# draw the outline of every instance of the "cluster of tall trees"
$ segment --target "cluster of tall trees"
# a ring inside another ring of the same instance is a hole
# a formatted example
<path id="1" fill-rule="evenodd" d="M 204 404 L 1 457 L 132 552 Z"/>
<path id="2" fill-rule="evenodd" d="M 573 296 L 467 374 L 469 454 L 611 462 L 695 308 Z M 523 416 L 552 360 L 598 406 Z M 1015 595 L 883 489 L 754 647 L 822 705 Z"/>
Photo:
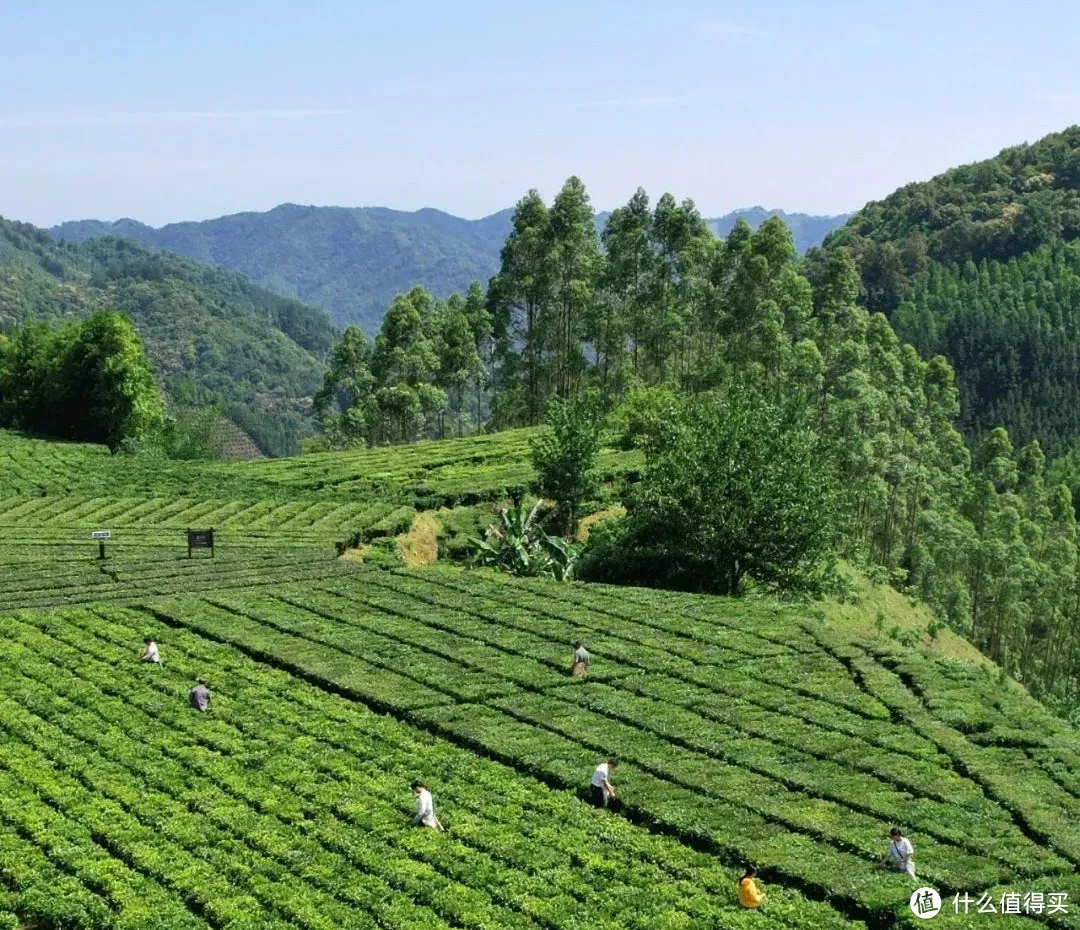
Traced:
<path id="1" fill-rule="evenodd" d="M 1050 481 L 1041 448 L 1031 442 L 1015 455 L 1005 430 L 988 431 L 973 453 L 959 428 L 960 390 L 950 362 L 901 341 L 886 316 L 860 304 L 864 281 L 849 249 L 831 248 L 800 262 L 784 223 L 770 219 L 754 231 L 741 222 L 722 240 L 710 234 L 693 204 L 665 195 L 652 206 L 642 190 L 597 228 L 584 186 L 571 178 L 549 207 L 534 191 L 519 202 L 498 272 L 486 291 L 474 286 L 467 297 L 437 303 L 419 290 L 397 300 L 373 346 L 357 330 L 345 333 L 318 404 L 328 433 L 348 440 L 387 441 L 434 433 L 469 421 L 496 428 L 541 423 L 552 400 L 598 399 L 599 409 L 658 450 L 668 491 L 634 501 L 619 544 L 658 538 L 643 528 L 666 522 L 680 490 L 684 502 L 711 484 L 775 497 L 773 502 L 749 501 L 812 518 L 819 493 L 812 456 L 827 450 L 829 471 L 839 479 L 843 534 L 829 536 L 836 552 L 875 566 L 902 587 L 921 595 L 939 614 L 1039 693 L 1064 703 L 1080 695 L 1080 569 L 1072 495 L 1066 483 Z M 709 546 L 724 537 L 694 532 L 694 507 L 678 505 L 682 529 L 668 540 L 673 547 L 697 540 L 696 562 L 678 555 L 667 563 L 678 586 L 740 592 L 746 566 L 757 564 L 761 580 L 787 578 L 781 539 L 771 556 L 748 549 L 734 561 Z M 806 453 L 786 471 L 790 494 L 816 500 L 783 501 L 777 482 L 749 480 L 738 468 L 723 476 L 709 464 L 715 451 L 753 446 L 770 460 L 796 447 Z M 697 397 L 706 413 L 680 413 L 687 456 L 666 453 L 656 443 L 681 406 Z M 777 424 L 798 408 L 799 443 L 787 443 Z M 702 474 L 680 476 L 666 465 L 698 461 Z M 720 573 L 722 565 L 729 581 L 696 583 L 687 573 Z M 620 574 L 608 551 L 604 570 L 609 578 Z M 709 426 L 718 416 L 731 420 L 724 428 Z M 717 504 L 700 497 L 701 510 Z"/>
<path id="2" fill-rule="evenodd" d="M 491 327 L 486 298 L 480 284 L 474 284 L 464 298 L 457 294 L 445 301 L 437 301 L 420 286 L 394 299 L 384 317 L 380 333 L 372 343 L 358 327 L 349 326 L 332 352 L 323 387 L 315 396 L 314 409 L 322 433 L 333 449 L 360 445 L 409 441 L 423 435 L 443 436 L 475 428 L 482 418 L 486 373 L 480 352 L 490 340 Z"/>
<path id="3" fill-rule="evenodd" d="M 1080 579 L 1076 512 L 1068 484 L 1048 478 L 1046 458 L 1036 440 L 1015 451 L 1003 427 L 988 433 L 974 450 L 973 460 L 948 502 L 925 512 L 918 537 L 901 563 L 914 590 L 935 607 L 955 627 L 1033 691 L 1074 714 L 1080 691 Z"/>
<path id="4" fill-rule="evenodd" d="M 891 317 L 899 337 L 912 343 L 925 358 L 941 353 L 952 361 L 957 371 L 964 432 L 976 442 L 996 426 L 1005 425 L 1018 445 L 1038 437 L 1047 455 L 1060 456 L 1080 435 L 1080 242 L 1058 242 L 1006 262 L 986 261 L 951 266 L 935 264 L 929 272 L 919 277 Z"/>
<path id="5" fill-rule="evenodd" d="M 741 221 L 725 242 L 713 236 L 693 203 L 665 195 L 652 207 L 646 193 L 640 189 L 627 205 L 611 212 L 599 234 L 586 190 L 579 180 L 571 177 L 549 208 L 534 190 L 517 204 L 511 233 L 503 247 L 501 269 L 490 283 L 489 300 L 492 316 L 493 423 L 499 427 L 540 423 L 550 397 L 567 397 L 588 386 L 595 387 L 608 405 L 633 383 L 656 384 L 677 380 L 704 387 L 722 373 L 725 361 L 718 349 L 741 350 L 727 338 L 743 308 L 725 299 L 726 292 L 752 284 L 776 290 L 792 287 L 800 293 L 755 294 L 782 302 L 803 300 L 809 311 L 809 287 L 793 273 L 788 281 L 765 280 L 769 259 L 775 267 L 795 260 L 794 245 L 782 222 L 773 218 L 762 225 L 753 243 L 749 227 Z"/>
<path id="6" fill-rule="evenodd" d="M 117 312 L 99 311 L 82 321 L 51 328 L 44 323 L 27 324 L 6 337 L 0 334 L 0 425 L 59 438 L 102 443 L 116 450 L 126 441 L 140 441 L 156 434 L 162 423 L 163 403 L 138 334 L 127 317 Z"/>

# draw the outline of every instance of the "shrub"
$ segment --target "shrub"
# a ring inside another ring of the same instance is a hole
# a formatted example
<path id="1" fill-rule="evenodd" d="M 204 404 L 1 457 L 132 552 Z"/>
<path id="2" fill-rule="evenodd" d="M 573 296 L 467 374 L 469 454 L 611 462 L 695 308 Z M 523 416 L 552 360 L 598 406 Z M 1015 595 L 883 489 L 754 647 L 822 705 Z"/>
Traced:
<path id="1" fill-rule="evenodd" d="M 580 570 L 585 579 L 740 595 L 748 582 L 789 592 L 820 593 L 836 578 L 834 550 L 841 537 L 841 500 L 835 473 L 799 405 L 780 407 L 747 390 L 686 403 L 666 432 L 647 441 L 645 474 L 626 499 L 628 514 L 591 539 Z"/>

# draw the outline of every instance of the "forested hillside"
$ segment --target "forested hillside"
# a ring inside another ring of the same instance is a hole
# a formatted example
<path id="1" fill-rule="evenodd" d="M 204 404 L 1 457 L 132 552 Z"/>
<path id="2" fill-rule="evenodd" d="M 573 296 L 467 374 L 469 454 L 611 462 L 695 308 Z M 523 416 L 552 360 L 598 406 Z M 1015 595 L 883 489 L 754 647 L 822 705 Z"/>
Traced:
<path id="1" fill-rule="evenodd" d="M 243 213 L 201 222 L 176 223 L 157 229 L 124 220 L 117 224 L 86 222 L 68 223 L 52 230 L 56 236 L 73 242 L 102 234 L 128 236 L 140 242 L 241 272 L 268 289 L 327 309 L 338 323 L 356 323 L 374 332 L 394 296 L 419 282 L 441 296 L 466 289 L 472 280 L 486 280 L 493 273 L 508 219 L 504 213 L 474 223 L 430 209 L 411 213 L 379 208 L 352 209 L 285 204 L 265 213 Z"/>
<path id="2" fill-rule="evenodd" d="M 117 308 L 130 315 L 140 333 L 167 393 L 176 401 L 203 403 L 218 398 L 268 452 L 286 451 L 287 437 L 300 424 L 299 413 L 320 384 L 323 361 L 334 335 L 326 313 L 256 287 L 239 274 L 207 266 L 176 255 L 152 251 L 128 240 L 102 239 L 75 245 L 62 244 L 31 225 L 0 220 L 0 332 L 28 321 L 86 315 L 97 308 Z"/>
<path id="3" fill-rule="evenodd" d="M 1067 243 L 1057 242 L 1005 262 L 966 262 L 961 266 L 935 264 L 928 273 L 918 276 L 891 318 L 898 335 L 916 346 L 924 357 L 942 354 L 950 357 L 956 367 L 965 431 L 977 436 L 999 424 L 1007 424 L 1016 442 L 1038 439 L 1049 454 L 1061 454 L 1080 437 L 1080 241 Z"/>
<path id="4" fill-rule="evenodd" d="M 880 202 L 868 204 L 849 223 L 826 239 L 826 249 L 847 248 L 859 263 L 864 305 L 890 314 L 900 337 L 912 341 L 924 353 L 946 354 L 957 370 L 964 428 L 973 439 L 996 425 L 1004 425 L 1020 442 L 1037 437 L 1049 451 L 1060 452 L 1080 436 L 1080 407 L 1076 400 L 1077 317 L 1080 312 L 1080 293 L 1076 288 L 1077 252 L 1070 244 L 1080 236 L 1080 129 L 1078 125 L 1029 145 L 1015 146 L 986 161 L 956 168 L 929 181 L 905 186 Z"/>
<path id="5" fill-rule="evenodd" d="M 1069 712 L 1080 692 L 1080 580 L 1077 525 L 1070 490 L 1049 474 L 1045 455 L 1036 441 L 1017 448 L 1001 428 L 968 447 L 958 429 L 959 392 L 952 368 L 944 357 L 925 358 L 899 340 L 885 316 L 858 306 L 859 270 L 844 249 L 831 249 L 804 270 L 784 223 L 771 218 L 755 231 L 739 222 L 723 241 L 714 236 L 692 202 L 664 195 L 653 204 L 643 190 L 609 216 L 599 236 L 587 191 L 572 177 L 549 206 L 535 191 L 523 196 L 486 297 L 475 287 L 466 299 L 438 302 L 419 289 L 395 301 L 374 344 L 351 327 L 336 348 L 317 407 L 327 443 L 336 446 L 406 440 L 484 425 L 495 429 L 543 423 L 560 401 L 598 421 L 604 411 L 624 447 L 643 446 L 646 462 L 639 481 L 622 495 L 628 513 L 591 538 L 581 566 L 600 578 L 705 590 L 742 590 L 744 571 L 750 584 L 786 586 L 794 577 L 791 538 L 764 530 L 796 526 L 822 543 L 844 529 L 837 551 L 868 566 L 932 606 L 939 615 L 1042 697 Z M 722 562 L 733 558 L 731 583 L 717 585 Z M 706 409 L 709 395 L 727 396 L 732 403 Z M 556 489 L 549 496 L 574 503 Z"/>
<path id="6" fill-rule="evenodd" d="M 1080 236 L 1080 125 L 1027 145 L 1014 146 L 983 162 L 957 167 L 926 182 L 908 184 L 881 201 L 869 203 L 844 226 L 826 239 L 827 246 L 848 246 L 859 256 L 868 303 L 874 309 L 893 309 L 903 294 L 909 278 L 924 270 L 927 259 L 949 264 L 987 260 L 1004 261 L 1034 250 L 1058 237 L 1068 241 Z"/>
<path id="7" fill-rule="evenodd" d="M 407 212 L 381 208 L 314 207 L 286 204 L 264 213 L 244 213 L 201 222 L 175 223 L 156 229 L 128 219 L 110 223 L 90 220 L 65 223 L 52 229 L 53 236 L 74 242 L 101 236 L 121 236 L 235 270 L 277 293 L 325 308 L 339 324 L 356 323 L 369 333 L 374 333 L 394 296 L 418 284 L 440 299 L 465 290 L 473 280 L 487 281 L 498 268 L 500 248 L 511 229 L 511 209 L 472 222 L 432 209 Z M 819 217 L 753 208 L 710 221 L 717 234 L 725 236 L 738 216 L 745 216 L 753 228 L 770 216 L 779 214 L 792 227 L 799 252 L 818 243 L 847 217 Z"/>

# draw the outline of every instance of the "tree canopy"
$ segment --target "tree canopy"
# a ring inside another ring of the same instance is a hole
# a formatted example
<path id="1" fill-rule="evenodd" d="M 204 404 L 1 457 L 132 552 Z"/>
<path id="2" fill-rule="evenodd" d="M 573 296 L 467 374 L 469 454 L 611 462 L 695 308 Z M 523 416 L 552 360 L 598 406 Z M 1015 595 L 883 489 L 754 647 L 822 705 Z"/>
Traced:
<path id="1" fill-rule="evenodd" d="M 548 426 L 532 443 L 531 451 L 533 464 L 537 473 L 537 491 L 544 496 L 554 499 L 563 512 L 566 537 L 572 537 L 576 528 L 578 514 L 582 503 L 597 491 L 599 483 L 594 467 L 600 444 L 601 416 L 595 394 L 589 391 L 572 400 L 552 399 L 548 411 Z"/>
<path id="2" fill-rule="evenodd" d="M 163 405 L 139 336 L 129 320 L 117 312 L 99 311 L 80 323 L 73 323 L 52 329 L 43 324 L 26 325 L 0 344 L 0 424 L 58 438 L 101 443 L 118 450 L 126 441 L 139 442 L 152 436 L 161 425 Z"/>
<path id="3" fill-rule="evenodd" d="M 626 498 L 628 515 L 595 532 L 579 573 L 585 579 L 677 588 L 729 595 L 741 595 L 748 580 L 789 593 L 821 593 L 830 581 L 846 512 L 836 470 L 802 403 L 777 405 L 752 390 L 737 387 L 725 394 L 686 401 L 674 426 L 646 442 L 647 462 L 643 476 Z"/>
<path id="4" fill-rule="evenodd" d="M 467 422 L 472 426 L 472 389 L 482 386 L 486 374 L 479 347 L 484 346 L 490 331 L 489 319 L 475 292 L 465 299 L 458 297 L 439 302 L 418 286 L 395 299 L 384 318 L 381 331 L 372 344 L 357 327 L 349 327 L 331 353 L 330 366 L 313 406 L 325 437 L 333 447 L 411 441 L 423 435 L 445 435 L 448 423 L 461 435 Z"/>

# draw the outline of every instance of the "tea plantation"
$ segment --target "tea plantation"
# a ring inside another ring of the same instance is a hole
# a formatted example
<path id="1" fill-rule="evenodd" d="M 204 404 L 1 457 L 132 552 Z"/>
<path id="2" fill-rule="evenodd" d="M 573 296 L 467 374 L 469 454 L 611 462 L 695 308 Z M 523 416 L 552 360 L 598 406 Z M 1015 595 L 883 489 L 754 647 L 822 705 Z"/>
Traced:
<path id="1" fill-rule="evenodd" d="M 295 930 L 463 928 L 535 930 L 878 927 L 917 924 L 907 900 L 919 884 L 937 888 L 946 904 L 931 927 L 1080 928 L 1080 734 L 983 669 L 886 639 L 842 636 L 810 610 L 665 592 L 522 580 L 440 565 L 411 570 L 377 568 L 336 557 L 335 543 L 402 533 L 418 508 L 494 500 L 529 484 L 527 432 L 397 448 L 254 463 L 160 463 L 0 434 L 0 928 Z M 596 811 L 584 802 L 589 776 L 598 760 L 614 753 L 623 761 L 613 776 L 624 805 L 620 815 Z M 892 824 L 900 824 L 915 843 L 919 881 L 878 869 Z M 410 781 L 429 784 L 446 833 L 412 829 Z M 762 913 L 739 909 L 734 887 L 745 862 L 754 862 L 769 899 Z M 1000 913 L 1010 895 L 1068 895 L 1066 907 Z M 187 558 L 184 529 L 212 526 L 218 531 L 217 552 Z M 594 657 L 587 681 L 568 677 L 570 643 L 583 639 Z M 214 693 L 207 715 L 189 709 L 186 692 L 201 675 Z M 634 474 L 634 455 L 610 451 L 604 465 L 610 481 Z M 160 667 L 134 661 L 147 634 L 162 647 Z M 112 530 L 107 559 L 99 564 L 90 531 Z M 972 898 L 967 916 L 952 913 L 956 893 Z M 991 901 L 998 913 L 978 913 L 977 901 Z"/>

